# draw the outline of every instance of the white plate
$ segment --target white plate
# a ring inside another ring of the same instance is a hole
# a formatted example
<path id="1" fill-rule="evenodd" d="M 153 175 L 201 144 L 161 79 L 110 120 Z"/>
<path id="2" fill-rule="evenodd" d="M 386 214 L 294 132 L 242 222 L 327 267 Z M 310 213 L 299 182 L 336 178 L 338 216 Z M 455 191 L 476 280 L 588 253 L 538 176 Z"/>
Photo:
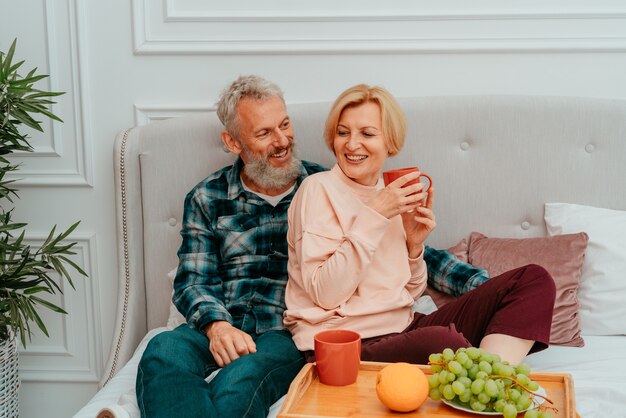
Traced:
<path id="1" fill-rule="evenodd" d="M 481 412 L 475 411 L 470 408 L 459 405 L 445 399 L 446 398 L 441 398 L 442 402 L 451 407 L 455 409 L 474 414 L 481 415 L 502 416 L 502 413 L 493 411 L 491 412 Z M 528 408 L 517 413 L 522 413 L 530 409 L 534 409 L 543 404 L 545 400 L 539 396 L 535 396 L 533 404 Z M 540 386 L 537 391 L 533 392 L 546 397 L 546 391 Z"/>

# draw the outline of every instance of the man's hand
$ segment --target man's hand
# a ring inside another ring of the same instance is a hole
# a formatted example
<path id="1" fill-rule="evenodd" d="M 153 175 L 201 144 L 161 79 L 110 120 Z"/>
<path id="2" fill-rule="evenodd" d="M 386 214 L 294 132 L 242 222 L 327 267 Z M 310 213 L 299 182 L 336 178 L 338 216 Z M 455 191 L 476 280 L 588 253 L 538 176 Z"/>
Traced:
<path id="1" fill-rule="evenodd" d="M 250 335 L 234 327 L 228 321 L 216 321 L 205 327 L 205 332 L 209 340 L 209 348 L 218 366 L 223 367 L 227 365 L 236 359 L 247 354 L 256 352 L 256 345 Z"/>

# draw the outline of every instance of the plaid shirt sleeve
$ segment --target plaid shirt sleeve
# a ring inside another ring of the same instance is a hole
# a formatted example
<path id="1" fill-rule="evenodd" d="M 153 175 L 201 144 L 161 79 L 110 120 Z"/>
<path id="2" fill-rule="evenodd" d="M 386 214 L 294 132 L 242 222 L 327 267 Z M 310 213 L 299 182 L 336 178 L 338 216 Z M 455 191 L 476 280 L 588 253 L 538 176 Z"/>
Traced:
<path id="1" fill-rule="evenodd" d="M 455 296 L 459 296 L 477 287 L 489 279 L 488 272 L 484 270 L 458 260 L 453 254 L 445 250 L 440 250 L 425 246 L 424 259 L 427 265 L 428 275 L 428 284 L 436 290 Z"/>
<path id="2" fill-rule="evenodd" d="M 225 305 L 225 297 L 223 291 L 222 281 L 218 273 L 219 259 L 219 250 L 216 237 L 203 203 L 207 199 L 200 193 L 190 193 L 185 200 L 182 233 L 182 243 L 178 253 L 179 257 L 179 266 L 174 284 L 174 290 L 173 301 L 180 312 L 184 314 L 189 324 L 200 330 L 213 321 L 224 320 L 233 324 L 233 320 Z"/>

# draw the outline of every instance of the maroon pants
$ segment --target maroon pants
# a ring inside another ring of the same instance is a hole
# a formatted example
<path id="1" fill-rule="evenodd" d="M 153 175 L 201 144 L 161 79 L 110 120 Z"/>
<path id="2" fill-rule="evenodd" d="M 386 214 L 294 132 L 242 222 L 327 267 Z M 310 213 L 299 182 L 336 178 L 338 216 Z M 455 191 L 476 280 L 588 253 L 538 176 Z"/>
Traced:
<path id="1" fill-rule="evenodd" d="M 551 276 L 543 267 L 536 265 L 527 265 L 492 278 L 474 290 L 445 305 L 429 315 L 416 313 L 412 322 L 403 332 L 363 339 L 361 359 L 366 361 L 427 363 L 429 354 L 440 352 L 447 346 L 455 350 L 460 347 L 479 346 L 484 336 L 497 333 L 535 341 L 531 353 L 547 348 L 549 340 L 555 297 L 555 285 Z"/>

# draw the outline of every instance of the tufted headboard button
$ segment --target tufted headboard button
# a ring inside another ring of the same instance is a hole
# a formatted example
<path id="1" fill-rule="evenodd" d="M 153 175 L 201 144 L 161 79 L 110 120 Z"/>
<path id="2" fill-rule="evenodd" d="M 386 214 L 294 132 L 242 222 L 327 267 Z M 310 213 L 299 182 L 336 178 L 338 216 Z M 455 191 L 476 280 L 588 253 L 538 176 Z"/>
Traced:
<path id="1" fill-rule="evenodd" d="M 588 153 L 593 153 L 595 150 L 595 145 L 591 143 L 588 143 L 585 147 L 585 151 Z"/>
<path id="2" fill-rule="evenodd" d="M 460 143 L 460 146 L 461 150 L 466 151 L 470 148 L 470 144 L 466 141 L 464 141 Z"/>
<path id="3" fill-rule="evenodd" d="M 523 221 L 521 224 L 521 228 L 524 230 L 526 230 L 530 229 L 531 223 L 527 221 Z"/>
<path id="4" fill-rule="evenodd" d="M 177 220 L 173 217 L 168 220 L 168 224 L 173 227 L 176 226 L 177 222 Z"/>

